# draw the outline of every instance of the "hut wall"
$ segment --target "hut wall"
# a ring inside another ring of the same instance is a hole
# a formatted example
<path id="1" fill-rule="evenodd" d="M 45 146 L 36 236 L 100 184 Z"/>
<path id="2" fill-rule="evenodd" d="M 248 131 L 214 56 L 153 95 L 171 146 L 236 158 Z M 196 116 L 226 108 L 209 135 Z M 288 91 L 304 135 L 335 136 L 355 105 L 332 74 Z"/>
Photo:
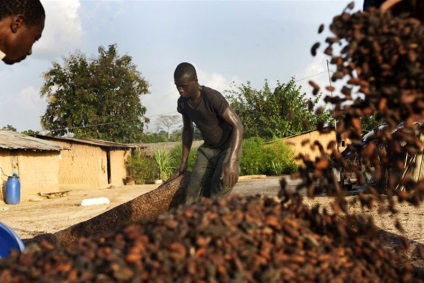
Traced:
<path id="1" fill-rule="evenodd" d="M 62 144 L 70 148 L 70 150 L 63 150 L 61 153 L 61 158 L 59 162 L 59 184 L 62 189 L 88 189 L 99 188 L 108 186 L 107 161 L 107 155 L 106 151 L 99 147 L 84 144 L 70 143 L 60 141 L 56 141 L 56 143 Z"/>
<path id="2" fill-rule="evenodd" d="M 324 147 L 325 151 L 329 153 L 331 151 L 326 149 L 330 142 L 336 140 L 335 132 L 325 133 L 321 133 L 318 131 L 312 131 L 305 133 L 290 137 L 285 138 L 284 140 L 287 144 L 289 146 L 294 150 L 296 157 L 300 154 L 307 156 L 312 160 L 315 160 L 316 157 L 321 156 L 320 150 L 319 150 L 318 146 L 314 146 L 314 142 L 317 141 Z M 345 138 L 338 146 L 340 151 L 345 150 L 350 141 Z M 309 142 L 302 146 L 303 141 L 309 141 Z"/>
<path id="3" fill-rule="evenodd" d="M 37 197 L 39 192 L 44 193 L 55 192 L 59 190 L 58 182 L 59 162 L 59 152 L 53 151 L 17 151 L 1 150 L 0 152 L 1 182 L 2 192 L 0 195 L 0 199 L 5 200 L 6 185 L 8 177 L 14 173 L 18 174 L 20 182 L 20 194 L 21 200 L 28 200 Z"/>
<path id="4" fill-rule="evenodd" d="M 124 184 L 125 177 L 127 176 L 127 172 L 125 164 L 126 159 L 131 155 L 131 150 L 129 149 L 127 150 L 111 150 L 110 153 L 110 165 L 111 169 L 110 180 L 110 185 L 113 185 L 120 186 Z"/>

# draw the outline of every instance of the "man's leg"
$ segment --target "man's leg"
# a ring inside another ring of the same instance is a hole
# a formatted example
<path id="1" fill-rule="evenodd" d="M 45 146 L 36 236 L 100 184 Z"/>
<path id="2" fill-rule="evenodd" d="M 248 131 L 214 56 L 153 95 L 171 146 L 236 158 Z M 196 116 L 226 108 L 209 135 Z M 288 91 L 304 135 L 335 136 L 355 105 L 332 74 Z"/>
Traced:
<path id="1" fill-rule="evenodd" d="M 199 201 L 200 197 L 205 195 L 203 193 L 210 191 L 209 187 L 211 178 L 213 173 L 213 164 L 211 164 L 208 154 L 210 154 L 209 149 L 200 146 L 197 152 L 197 158 L 195 164 L 191 173 L 190 178 L 187 189 L 186 204 L 190 204 Z"/>
<path id="2" fill-rule="evenodd" d="M 230 154 L 230 150 L 228 147 L 228 149 L 221 151 L 220 152 L 216 157 L 215 155 L 215 168 L 212 179 L 212 183 L 210 189 L 210 197 L 217 197 L 226 195 L 230 193 L 234 187 L 225 186 L 223 182 L 220 178 L 223 169 L 223 165 L 228 161 Z M 239 163 L 238 166 L 239 168 Z"/>

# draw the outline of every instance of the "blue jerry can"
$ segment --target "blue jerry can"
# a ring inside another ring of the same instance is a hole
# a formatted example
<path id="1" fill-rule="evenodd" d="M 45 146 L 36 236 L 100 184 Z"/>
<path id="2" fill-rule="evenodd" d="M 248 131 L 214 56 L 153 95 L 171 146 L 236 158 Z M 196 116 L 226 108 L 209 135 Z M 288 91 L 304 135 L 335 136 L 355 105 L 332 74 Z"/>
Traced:
<path id="1" fill-rule="evenodd" d="M 18 204 L 20 201 L 20 181 L 18 176 L 15 172 L 13 175 L 8 177 L 8 179 L 6 185 L 6 195 L 5 202 L 8 204 Z"/>

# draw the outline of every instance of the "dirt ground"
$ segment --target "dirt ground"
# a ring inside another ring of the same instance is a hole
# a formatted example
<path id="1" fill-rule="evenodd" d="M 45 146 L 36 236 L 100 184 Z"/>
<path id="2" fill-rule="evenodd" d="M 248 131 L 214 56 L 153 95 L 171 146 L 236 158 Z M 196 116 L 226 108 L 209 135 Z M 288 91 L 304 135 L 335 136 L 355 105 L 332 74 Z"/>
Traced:
<path id="1" fill-rule="evenodd" d="M 110 209 L 158 187 L 159 185 L 150 184 L 116 187 L 79 191 L 70 191 L 68 195 L 54 198 L 35 197 L 29 201 L 22 201 L 16 205 L 8 205 L 0 201 L 0 221 L 12 228 L 23 239 L 30 239 L 39 234 L 56 232 L 98 215 Z M 350 210 L 372 216 L 376 225 L 384 231 L 388 247 L 396 248 L 399 243 L 399 236 L 405 236 L 412 245 L 409 251 L 409 256 L 416 252 L 418 246 L 424 246 L 424 205 L 414 207 L 405 203 L 401 203 L 397 205 L 399 213 L 395 215 L 387 214 L 380 215 L 377 208 L 362 210 L 359 205 L 350 206 Z M 240 179 L 232 193 L 243 195 L 251 195 L 258 194 L 276 196 L 280 187 L 278 181 L 282 178 L 258 176 L 252 176 Z M 109 199 L 109 204 L 82 206 L 82 199 L 105 197 Z M 326 206 L 331 202 L 332 198 L 322 196 L 314 199 L 307 199 L 305 203 L 312 204 L 319 203 Z M 394 223 L 397 218 L 405 230 L 404 235 L 396 229 Z M 424 262 L 416 259 L 416 265 L 424 267 Z M 296 181 L 287 180 L 292 187 L 296 186 Z M 347 199 L 352 200 L 356 196 L 352 196 Z"/>

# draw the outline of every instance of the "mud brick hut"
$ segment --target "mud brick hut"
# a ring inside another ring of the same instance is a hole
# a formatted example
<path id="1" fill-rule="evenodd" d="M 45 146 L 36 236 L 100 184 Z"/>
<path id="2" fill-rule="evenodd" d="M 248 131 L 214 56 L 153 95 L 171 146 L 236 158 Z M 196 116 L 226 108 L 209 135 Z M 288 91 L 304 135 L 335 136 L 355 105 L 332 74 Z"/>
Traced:
<path id="1" fill-rule="evenodd" d="M 311 130 L 295 135 L 283 138 L 282 140 L 285 141 L 288 146 L 293 149 L 295 156 L 301 154 L 309 156 L 310 160 L 315 160 L 315 158 L 321 156 L 321 154 L 318 147 L 312 146 L 316 140 L 330 153 L 331 151 L 327 149 L 327 145 L 331 142 L 336 140 L 336 135 L 334 130 L 332 130 L 327 133 L 322 133 L 317 130 Z M 340 152 L 346 149 L 351 142 L 348 138 L 343 138 L 337 145 Z M 302 145 L 304 141 L 309 141 L 309 143 Z"/>
<path id="2" fill-rule="evenodd" d="M 41 139 L 50 141 L 70 149 L 66 151 L 62 151 L 59 162 L 59 184 L 61 190 L 80 190 L 124 185 L 125 178 L 127 177 L 127 171 L 125 165 L 125 161 L 130 154 L 132 150 L 140 149 L 140 145 L 118 143 L 101 140 L 89 139 L 82 139 L 63 137 L 53 137 L 38 135 L 36 137 Z"/>
<path id="3" fill-rule="evenodd" d="M 5 200 L 5 189 L 8 177 L 15 173 L 19 176 L 21 187 L 20 194 L 21 200 L 25 200 L 37 195 L 39 191 L 48 192 L 53 192 L 58 190 L 59 162 L 62 150 L 66 151 L 67 147 L 53 142 L 39 139 L 12 131 L 4 130 L 0 130 L 0 147 L 1 189 L 0 200 Z"/>

